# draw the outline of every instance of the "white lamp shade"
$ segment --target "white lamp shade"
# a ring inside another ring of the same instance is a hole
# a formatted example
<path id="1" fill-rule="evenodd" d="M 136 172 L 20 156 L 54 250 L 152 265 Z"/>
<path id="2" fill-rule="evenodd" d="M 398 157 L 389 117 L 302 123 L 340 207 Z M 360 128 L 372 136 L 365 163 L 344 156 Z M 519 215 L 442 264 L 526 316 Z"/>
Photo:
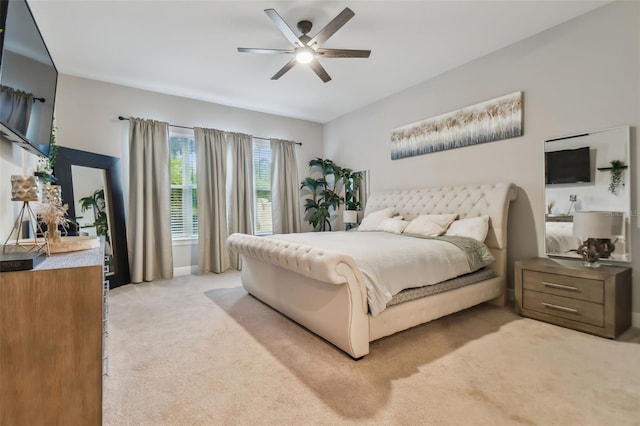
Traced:
<path id="1" fill-rule="evenodd" d="M 11 175 L 11 189 L 12 201 L 22 201 L 26 202 L 37 201 L 39 200 L 38 182 L 35 176 L 25 175 Z"/>
<path id="2" fill-rule="evenodd" d="M 343 222 L 353 224 L 357 223 L 357 211 L 353 210 L 345 210 L 343 213 Z"/>
<path id="3" fill-rule="evenodd" d="M 578 237 L 587 238 L 607 239 L 622 234 L 623 215 L 622 212 L 600 211 L 579 211 L 574 213 L 573 220 L 573 235 Z"/>

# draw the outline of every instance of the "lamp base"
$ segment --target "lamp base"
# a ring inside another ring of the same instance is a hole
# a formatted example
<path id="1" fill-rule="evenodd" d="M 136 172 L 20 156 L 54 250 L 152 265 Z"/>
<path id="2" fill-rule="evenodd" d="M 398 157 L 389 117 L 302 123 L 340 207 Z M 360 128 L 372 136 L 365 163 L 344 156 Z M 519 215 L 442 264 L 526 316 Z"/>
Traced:
<path id="1" fill-rule="evenodd" d="M 608 259 L 615 248 L 613 243 L 608 239 L 587 238 L 578 249 L 577 252 L 582 255 L 584 261 L 583 265 L 592 268 L 596 268 L 600 266 L 598 262 L 599 259 Z"/>
<path id="2" fill-rule="evenodd" d="M 42 233 L 35 214 L 29 205 L 29 201 L 24 201 L 23 205 L 20 211 L 13 227 L 3 245 L 2 253 L 5 254 L 8 243 L 15 231 L 17 234 L 15 245 L 20 247 L 28 252 L 34 250 L 46 252 L 47 256 L 50 255 L 49 246 L 46 239 L 38 240 L 37 232 L 34 232 L 33 244 L 25 244 L 20 238 L 20 230 L 26 214 L 26 219 L 30 222 L 35 223 L 39 231 Z"/>

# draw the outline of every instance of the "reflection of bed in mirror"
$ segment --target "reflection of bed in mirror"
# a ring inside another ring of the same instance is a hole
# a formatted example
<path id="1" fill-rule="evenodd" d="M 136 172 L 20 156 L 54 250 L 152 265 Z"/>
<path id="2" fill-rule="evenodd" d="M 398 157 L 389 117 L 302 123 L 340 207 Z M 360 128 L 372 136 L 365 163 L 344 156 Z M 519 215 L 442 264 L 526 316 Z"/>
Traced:
<path id="1" fill-rule="evenodd" d="M 545 250 L 548 255 L 559 255 L 565 257 L 582 257 L 576 253 L 577 248 L 582 244 L 581 238 L 573 235 L 573 223 L 570 221 L 561 221 L 547 220 L 545 223 Z M 616 237 L 611 240 L 615 248 L 610 260 L 628 261 L 626 256 L 625 237 L 621 235 Z"/>
<path id="2" fill-rule="evenodd" d="M 582 258 L 575 251 L 581 244 L 580 238 L 573 235 L 573 211 L 591 211 L 622 212 L 623 222 L 621 235 L 611 239 L 616 249 L 609 260 L 631 262 L 630 224 L 632 181 L 632 165 L 630 161 L 630 126 L 622 126 L 614 128 L 579 133 L 546 140 L 544 144 L 545 158 L 545 254 L 555 257 Z M 620 161 L 624 166 L 620 183 L 614 191 L 611 190 L 612 175 L 611 171 L 612 161 Z"/>
<path id="3" fill-rule="evenodd" d="M 549 254 L 575 255 L 575 251 L 581 243 L 580 239 L 573 235 L 573 222 L 546 221 L 545 225 L 546 231 L 546 238 L 545 242 L 546 246 L 546 252 Z"/>

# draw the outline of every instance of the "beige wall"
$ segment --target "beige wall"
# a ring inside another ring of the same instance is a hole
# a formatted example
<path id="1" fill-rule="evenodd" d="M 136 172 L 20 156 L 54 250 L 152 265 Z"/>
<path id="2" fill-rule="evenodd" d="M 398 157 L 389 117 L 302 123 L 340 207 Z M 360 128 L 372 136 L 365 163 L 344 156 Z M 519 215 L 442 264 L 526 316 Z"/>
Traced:
<path id="1" fill-rule="evenodd" d="M 241 132 L 263 137 L 273 137 L 298 141 L 304 144 L 298 148 L 299 173 L 301 180 L 308 172 L 307 163 L 312 158 L 322 156 L 323 144 L 323 130 L 321 124 L 167 95 L 66 75 L 60 75 L 56 103 L 57 140 L 59 145 L 122 158 L 123 186 L 127 193 L 128 157 L 128 122 L 117 120 L 119 115 L 154 119 L 185 126 L 200 126 Z M 7 142 L 0 142 L 0 182 L 9 182 L 9 175 L 22 171 L 33 172 L 23 159 L 22 149 Z M 174 267 L 184 270 L 197 263 L 197 251 L 190 245 L 180 245 L 174 248 Z M 4 226 L 13 220 L 15 208 L 10 203 L 2 201 L 0 215 L 2 222 L 2 235 L 4 239 L 12 225 Z M 0 185 L 0 200 L 10 200 L 10 191 L 7 185 Z M 125 193 L 125 207 L 128 202 Z"/>
<path id="2" fill-rule="evenodd" d="M 637 180 L 640 155 L 635 147 L 640 117 L 640 4 L 635 2 L 616 2 L 588 14 L 469 63 L 442 75 L 335 120 L 325 125 L 325 156 L 356 169 L 365 168 L 371 171 L 371 190 L 499 181 L 512 181 L 519 187 L 518 199 L 511 205 L 509 228 L 509 272 L 513 288 L 513 262 L 517 259 L 544 255 L 544 198 L 543 141 L 552 137 L 624 125 L 633 126 L 632 139 L 633 182 L 632 207 L 637 213 L 640 188 Z M 518 138 L 392 161 L 390 157 L 390 131 L 397 127 L 510 93 L 515 91 L 524 91 L 524 135 Z M 635 323 L 640 326 L 640 268 L 635 268 L 633 308 Z M 640 267 L 640 230 L 637 215 L 632 218 L 634 265 Z"/>

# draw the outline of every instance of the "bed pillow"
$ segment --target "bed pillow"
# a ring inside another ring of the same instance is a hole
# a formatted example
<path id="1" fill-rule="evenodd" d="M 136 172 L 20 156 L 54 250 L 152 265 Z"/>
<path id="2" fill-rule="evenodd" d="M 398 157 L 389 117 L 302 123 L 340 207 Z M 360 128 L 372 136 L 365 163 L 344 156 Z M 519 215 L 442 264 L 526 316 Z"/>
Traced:
<path id="1" fill-rule="evenodd" d="M 459 236 L 472 238 L 482 242 L 485 240 L 489 229 L 489 216 L 486 215 L 475 217 L 462 219 L 454 221 L 449 227 L 445 233 L 448 236 Z"/>
<path id="2" fill-rule="evenodd" d="M 451 223 L 457 218 L 458 214 L 432 214 L 430 215 L 421 215 L 411 221 L 404 230 L 403 233 L 410 234 L 415 234 L 433 237 L 441 235 L 445 232 Z"/>
<path id="3" fill-rule="evenodd" d="M 392 218 L 386 218 L 381 221 L 378 225 L 376 230 L 378 231 L 391 232 L 389 233 L 401 234 L 406 227 L 410 222 L 394 217 Z"/>
<path id="4" fill-rule="evenodd" d="M 394 212 L 394 208 L 390 207 L 382 210 L 373 212 L 368 214 L 363 219 L 361 223 L 358 228 L 358 231 L 373 231 L 377 230 L 378 225 L 385 219 L 393 217 Z"/>

